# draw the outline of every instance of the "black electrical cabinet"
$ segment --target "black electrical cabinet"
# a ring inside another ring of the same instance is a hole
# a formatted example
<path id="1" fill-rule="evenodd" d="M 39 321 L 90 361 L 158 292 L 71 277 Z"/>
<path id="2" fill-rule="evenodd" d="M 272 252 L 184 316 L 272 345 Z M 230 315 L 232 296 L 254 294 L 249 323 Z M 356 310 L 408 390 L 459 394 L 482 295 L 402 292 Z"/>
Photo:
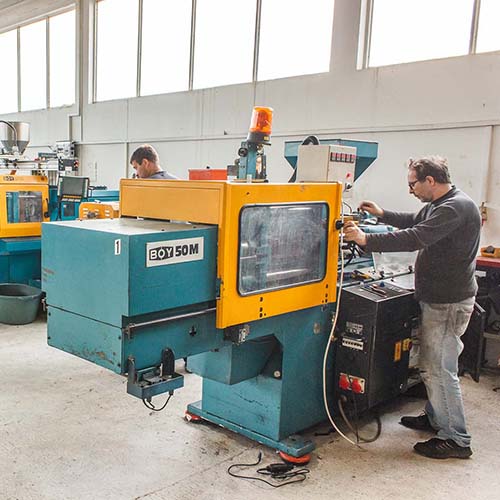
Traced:
<path id="1" fill-rule="evenodd" d="M 334 382 L 336 398 L 345 396 L 344 400 L 351 410 L 354 403 L 356 412 L 360 413 L 395 397 L 406 390 L 409 377 L 409 361 L 412 344 L 411 336 L 418 312 L 418 307 L 412 292 L 386 281 L 379 282 L 354 286 L 343 289 L 340 302 L 340 308 L 336 331 L 337 342 L 334 363 Z"/>

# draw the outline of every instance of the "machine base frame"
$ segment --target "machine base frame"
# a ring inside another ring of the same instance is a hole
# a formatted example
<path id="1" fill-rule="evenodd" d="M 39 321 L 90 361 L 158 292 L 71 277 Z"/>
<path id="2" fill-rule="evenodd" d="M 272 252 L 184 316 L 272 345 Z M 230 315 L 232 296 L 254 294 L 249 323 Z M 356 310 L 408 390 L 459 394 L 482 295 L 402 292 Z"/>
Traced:
<path id="1" fill-rule="evenodd" d="M 301 457 L 308 454 L 315 449 L 315 445 L 313 441 L 296 434 L 289 436 L 281 441 L 277 441 L 258 433 L 245 428 L 233 422 L 228 421 L 220 417 L 207 412 L 202 409 L 202 400 L 189 404 L 187 408 L 187 412 L 200 417 L 203 419 L 221 426 L 234 432 L 272 448 L 283 452 L 294 457 Z"/>

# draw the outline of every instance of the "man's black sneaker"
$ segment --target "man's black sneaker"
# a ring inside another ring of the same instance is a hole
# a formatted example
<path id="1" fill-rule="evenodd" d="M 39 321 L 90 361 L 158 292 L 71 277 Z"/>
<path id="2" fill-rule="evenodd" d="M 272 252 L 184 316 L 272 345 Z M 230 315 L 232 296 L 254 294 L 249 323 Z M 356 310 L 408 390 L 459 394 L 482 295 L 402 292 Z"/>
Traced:
<path id="1" fill-rule="evenodd" d="M 437 438 L 433 438 L 424 442 L 419 442 L 414 445 L 414 450 L 419 454 L 430 458 L 441 459 L 454 458 L 467 459 L 472 455 L 472 451 L 470 447 L 461 447 L 454 441 L 450 439 L 443 440 Z"/>
<path id="2" fill-rule="evenodd" d="M 406 416 L 402 417 L 400 423 L 404 426 L 412 429 L 436 432 L 430 423 L 428 416 L 425 413 L 416 417 L 410 416 Z"/>

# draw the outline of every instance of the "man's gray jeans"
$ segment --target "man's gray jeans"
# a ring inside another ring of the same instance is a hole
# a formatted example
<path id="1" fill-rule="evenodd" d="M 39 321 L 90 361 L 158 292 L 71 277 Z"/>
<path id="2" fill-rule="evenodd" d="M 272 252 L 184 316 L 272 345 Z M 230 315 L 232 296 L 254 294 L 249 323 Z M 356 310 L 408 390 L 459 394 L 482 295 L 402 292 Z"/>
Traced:
<path id="1" fill-rule="evenodd" d="M 470 445 L 471 438 L 466 429 L 465 417 L 458 373 L 458 358 L 463 349 L 463 344 L 460 338 L 466 330 L 473 310 L 475 298 L 472 297 L 457 303 L 440 304 L 420 302 L 421 310 L 420 341 L 420 355 L 419 364 L 422 378 L 427 389 L 428 401 L 425 410 L 431 424 L 438 432 L 437 437 L 443 439 L 451 439 L 461 446 L 466 447 Z"/>

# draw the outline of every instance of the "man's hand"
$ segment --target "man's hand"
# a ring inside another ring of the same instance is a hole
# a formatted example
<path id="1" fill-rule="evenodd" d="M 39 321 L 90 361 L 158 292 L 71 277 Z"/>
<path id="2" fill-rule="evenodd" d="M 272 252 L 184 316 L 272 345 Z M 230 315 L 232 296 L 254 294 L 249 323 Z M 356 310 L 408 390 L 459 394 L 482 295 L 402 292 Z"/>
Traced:
<path id="1" fill-rule="evenodd" d="M 383 217 L 384 215 L 384 210 L 375 203 L 371 201 L 365 200 L 363 201 L 362 201 L 359 207 L 359 210 L 367 212 L 372 215 L 376 216 L 377 217 Z"/>
<path id="2" fill-rule="evenodd" d="M 358 244 L 359 246 L 363 247 L 367 244 L 366 234 L 352 221 L 347 221 L 344 227 L 344 241 L 352 241 Z"/>

